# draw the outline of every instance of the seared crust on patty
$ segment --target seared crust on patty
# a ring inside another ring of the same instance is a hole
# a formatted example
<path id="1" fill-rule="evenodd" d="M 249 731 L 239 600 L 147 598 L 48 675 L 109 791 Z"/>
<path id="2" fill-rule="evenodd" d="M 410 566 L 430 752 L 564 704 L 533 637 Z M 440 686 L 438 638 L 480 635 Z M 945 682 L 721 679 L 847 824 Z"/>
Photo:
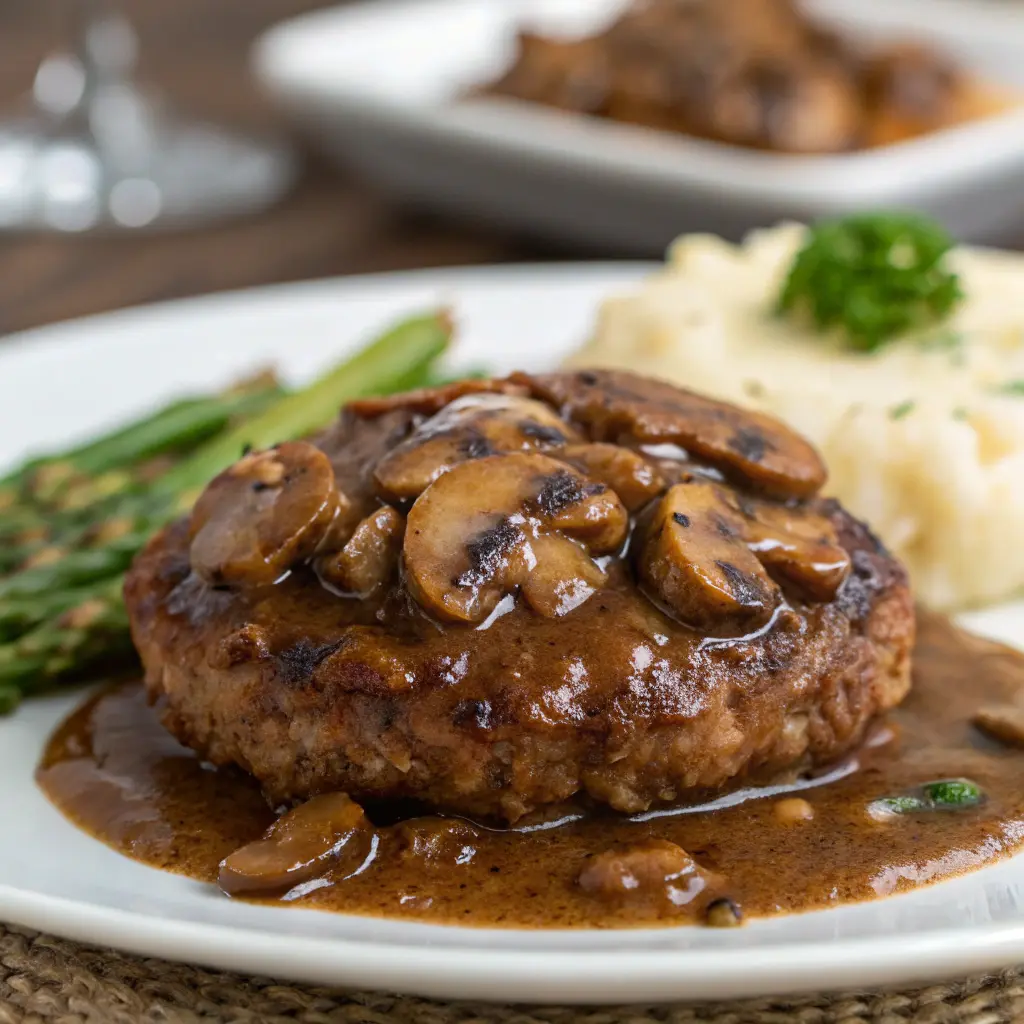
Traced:
<path id="1" fill-rule="evenodd" d="M 589 596 L 570 608 L 537 612 L 513 587 L 485 622 L 442 624 L 414 601 L 398 568 L 372 596 L 344 597 L 325 588 L 311 564 L 303 563 L 277 585 L 215 590 L 191 570 L 188 523 L 180 522 L 154 538 L 130 571 L 125 593 L 148 687 L 171 733 L 214 764 L 236 764 L 256 776 L 275 805 L 342 790 L 356 799 L 413 798 L 445 810 L 512 821 L 538 808 L 582 794 L 626 813 L 705 795 L 711 789 L 828 764 L 856 747 L 874 717 L 902 701 L 909 687 L 915 616 L 905 573 L 866 529 L 832 501 L 780 506 L 830 523 L 830 542 L 849 560 L 849 572 L 830 601 L 811 600 L 782 580 L 783 597 L 765 624 L 742 636 L 692 628 L 638 587 L 633 555 L 598 559 Z M 363 469 L 375 465 L 373 430 L 383 454 L 416 426 L 349 417 L 317 442 L 332 458 L 338 480 L 353 479 L 347 454 L 357 450 Z M 368 485 L 349 499 L 373 507 Z M 557 444 L 549 432 L 544 462 L 557 457 Z M 673 468 L 659 462 L 655 471 L 671 477 Z M 564 541 L 584 551 L 584 540 Z"/>

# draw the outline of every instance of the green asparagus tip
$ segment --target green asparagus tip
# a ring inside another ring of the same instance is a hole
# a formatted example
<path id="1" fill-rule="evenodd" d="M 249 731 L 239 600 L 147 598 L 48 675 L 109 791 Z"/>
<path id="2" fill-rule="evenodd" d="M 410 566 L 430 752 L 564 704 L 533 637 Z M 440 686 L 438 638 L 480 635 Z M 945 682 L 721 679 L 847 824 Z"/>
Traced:
<path id="1" fill-rule="evenodd" d="M 357 398 L 400 390 L 420 380 L 446 348 L 450 340 L 453 323 L 449 310 L 441 310 L 402 321 L 352 357 L 306 387 L 279 400 L 262 413 L 219 436 L 168 472 L 156 485 L 161 492 L 179 495 L 184 491 L 203 486 L 218 473 L 235 462 L 247 446 L 259 450 L 281 442 L 306 436 L 330 422 L 345 403 Z"/>

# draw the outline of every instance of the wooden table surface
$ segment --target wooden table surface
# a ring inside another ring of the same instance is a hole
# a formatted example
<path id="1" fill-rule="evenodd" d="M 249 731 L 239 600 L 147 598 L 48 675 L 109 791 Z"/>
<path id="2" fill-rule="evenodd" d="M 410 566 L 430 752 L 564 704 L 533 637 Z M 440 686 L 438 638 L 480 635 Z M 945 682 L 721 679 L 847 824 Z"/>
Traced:
<path id="1" fill-rule="evenodd" d="M 408 211 L 305 152 L 305 173 L 295 191 L 275 209 L 253 218 L 205 230 L 163 236 L 106 237 L 0 236 L 0 334 L 52 321 L 138 303 L 245 286 L 323 276 L 418 267 L 538 259 L 547 255 L 541 246 Z M 141 76 L 184 110 L 234 126 L 261 129 L 280 127 L 246 70 L 247 50 L 258 33 L 273 22 L 324 5 L 316 0 L 121 0 L 120 8 L 132 18 L 141 39 Z M 63 38 L 62 17 L 70 5 L 85 0 L 0 0 L 0 103 L 13 112 L 22 100 L 39 60 Z"/>

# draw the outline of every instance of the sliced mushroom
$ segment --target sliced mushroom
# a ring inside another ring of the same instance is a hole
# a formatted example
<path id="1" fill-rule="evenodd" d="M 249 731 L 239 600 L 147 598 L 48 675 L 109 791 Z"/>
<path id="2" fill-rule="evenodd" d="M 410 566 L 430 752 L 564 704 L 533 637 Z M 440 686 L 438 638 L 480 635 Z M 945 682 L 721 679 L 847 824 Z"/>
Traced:
<path id="1" fill-rule="evenodd" d="M 522 568 L 519 583 L 522 596 L 534 611 L 547 618 L 561 617 L 583 604 L 606 582 L 606 574 L 583 549 L 563 537 L 549 536 L 535 536 L 530 542 L 530 557 Z M 534 563 L 530 569 L 529 561 Z"/>
<path id="2" fill-rule="evenodd" d="M 518 588 L 534 610 L 545 616 L 561 616 L 581 604 L 605 581 L 605 574 L 590 557 L 619 549 L 628 531 L 628 514 L 617 496 L 603 485 L 588 480 L 564 464 L 539 454 L 512 454 L 462 463 L 437 479 L 421 495 L 410 510 L 404 546 L 405 577 L 411 593 L 426 611 L 448 621 L 478 623 L 492 612 L 503 597 Z"/>
<path id="3" fill-rule="evenodd" d="M 272 583 L 298 562 L 311 556 L 331 525 L 340 504 L 332 466 L 325 453 L 307 442 L 288 442 L 270 450 L 249 454 L 214 479 L 206 488 L 192 512 L 190 557 L 192 569 L 207 583 L 217 586 L 258 586 Z"/>
<path id="4" fill-rule="evenodd" d="M 360 807 L 343 793 L 315 797 L 279 818 L 260 839 L 234 852 L 220 864 L 219 885 L 228 895 L 242 895 L 282 893 L 329 870 L 345 854 L 353 857 L 353 869 L 363 862 L 372 849 L 373 830 Z"/>
<path id="5" fill-rule="evenodd" d="M 394 827 L 394 835 L 398 844 L 398 856 L 415 867 L 449 871 L 454 867 L 469 865 L 476 856 L 481 837 L 480 831 L 466 822 L 458 819 L 432 816 L 407 820 Z"/>
<path id="6" fill-rule="evenodd" d="M 360 522 L 343 548 L 339 551 L 321 555 L 316 559 L 315 568 L 321 580 L 347 595 L 365 597 L 384 584 L 392 576 L 399 562 L 405 530 L 405 520 L 397 510 L 385 505 Z"/>
<path id="7" fill-rule="evenodd" d="M 705 918 L 706 926 L 714 928 L 735 928 L 741 926 L 743 922 L 743 914 L 741 909 L 735 901 L 729 898 L 721 898 L 710 903 L 706 910 Z"/>
<path id="8" fill-rule="evenodd" d="M 634 450 L 607 443 L 594 443 L 568 446 L 558 453 L 558 458 L 577 468 L 589 478 L 604 484 L 616 493 L 630 512 L 634 512 L 648 503 L 665 488 L 666 483 L 661 473 L 642 455 Z"/>
<path id="9" fill-rule="evenodd" d="M 759 502 L 741 504 L 747 516 L 744 534 L 748 544 L 771 576 L 794 586 L 802 595 L 814 601 L 825 602 L 832 600 L 851 569 L 851 557 L 840 545 L 834 528 L 828 519 L 807 510 Z"/>
<path id="10" fill-rule="evenodd" d="M 453 466 L 463 462 L 499 454 L 549 450 L 580 440 L 576 430 L 560 419 L 548 406 L 524 397 L 493 393 L 467 394 L 455 400 L 420 426 L 408 440 L 399 445 L 381 459 L 376 468 L 374 477 L 379 493 L 387 500 L 402 500 L 415 498 L 432 482 Z"/>
<path id="11" fill-rule="evenodd" d="M 711 483 L 694 483 L 674 485 L 658 503 L 644 529 L 637 562 L 640 580 L 656 599 L 674 612 L 683 622 L 709 633 L 725 629 L 753 630 L 765 624 L 781 601 L 782 593 L 745 542 L 743 517 L 733 508 L 724 489 Z"/>
<path id="12" fill-rule="evenodd" d="M 346 405 L 345 412 L 361 418 L 372 419 L 387 413 L 401 410 L 424 416 L 434 415 L 453 402 L 465 396 L 492 393 L 524 396 L 527 390 L 504 379 L 466 379 L 437 387 L 420 389 L 386 396 L 358 399 Z"/>
<path id="13" fill-rule="evenodd" d="M 709 884 L 719 884 L 717 877 L 703 870 L 683 848 L 664 839 L 650 839 L 610 849 L 591 858 L 578 876 L 578 885 L 585 892 L 613 905 L 627 903 L 633 907 L 646 905 L 653 914 L 658 915 L 686 906 L 708 889 Z"/>
<path id="14" fill-rule="evenodd" d="M 807 498 L 818 491 L 827 477 L 821 457 L 807 441 L 774 418 L 717 401 L 662 382 L 620 371 L 588 370 L 567 374 L 535 376 L 519 373 L 509 379 L 528 388 L 533 395 L 559 408 L 563 415 L 584 427 L 593 441 L 619 441 L 624 435 L 642 444 L 674 443 L 683 447 L 691 456 L 703 459 L 762 493 L 781 498 Z"/>

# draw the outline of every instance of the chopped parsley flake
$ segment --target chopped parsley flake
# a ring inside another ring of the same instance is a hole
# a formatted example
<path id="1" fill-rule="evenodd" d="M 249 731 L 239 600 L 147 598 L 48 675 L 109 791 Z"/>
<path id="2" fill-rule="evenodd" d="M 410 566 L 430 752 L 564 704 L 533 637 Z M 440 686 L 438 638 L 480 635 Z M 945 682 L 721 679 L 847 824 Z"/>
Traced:
<path id="1" fill-rule="evenodd" d="M 911 330 L 944 322 L 964 298 L 958 277 L 945 262 L 954 242 L 940 225 L 914 213 L 886 212 L 858 214 L 819 223 L 809 230 L 806 243 L 794 259 L 777 301 L 778 313 L 808 317 L 822 331 L 839 329 L 850 348 L 872 353 L 891 340 Z"/>

